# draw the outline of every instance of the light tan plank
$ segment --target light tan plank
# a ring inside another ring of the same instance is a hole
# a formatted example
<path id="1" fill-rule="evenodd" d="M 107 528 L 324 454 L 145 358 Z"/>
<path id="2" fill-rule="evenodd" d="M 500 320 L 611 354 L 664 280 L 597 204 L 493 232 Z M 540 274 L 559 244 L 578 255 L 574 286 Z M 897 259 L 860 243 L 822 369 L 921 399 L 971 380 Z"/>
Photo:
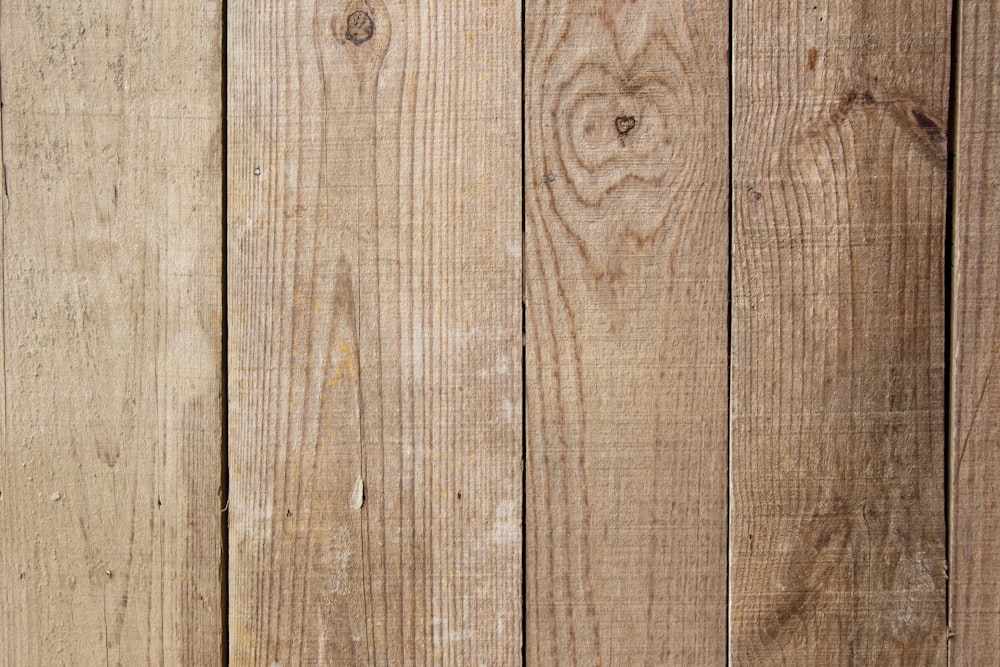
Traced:
<path id="1" fill-rule="evenodd" d="M 725 655 L 728 182 L 728 4 L 714 0 L 683 3 L 546 0 L 529 4 L 526 25 L 526 384 L 527 390 L 526 659 L 530 665 L 722 664 Z"/>
<path id="2" fill-rule="evenodd" d="M 847 0 L 804 3 L 738 0 L 734 6 L 734 183 L 732 407 L 731 656 L 735 665 L 941 665 L 945 658 L 943 307 L 943 244 L 947 177 L 945 135 L 948 90 L 950 3 Z"/>
<path id="3" fill-rule="evenodd" d="M 520 406 L 520 17 L 517 3 L 432 0 L 340 3 L 231 1 L 230 5 L 230 248 L 231 656 L 234 664 L 515 664 L 520 654 L 521 485 Z"/>
<path id="4" fill-rule="evenodd" d="M 1000 2 L 991 0 L 961 2 L 955 178 L 953 317 L 952 461 L 951 584 L 952 665 L 1000 664 L 1000 485 L 996 474 L 1000 467 L 1000 374 L 994 366 L 1000 353 L 1000 264 L 997 253 L 1000 246 L 1000 125 L 998 121 L 1000 98 Z"/>
<path id="5" fill-rule="evenodd" d="M 6 0 L 0 14 L 3 157 L 3 276 L 4 420 L 0 484 L 0 665 L 212 665 L 221 661 L 220 557 L 221 335 L 221 20 L 219 3 L 182 0 L 168 4 L 99 0 L 78 3 Z"/>

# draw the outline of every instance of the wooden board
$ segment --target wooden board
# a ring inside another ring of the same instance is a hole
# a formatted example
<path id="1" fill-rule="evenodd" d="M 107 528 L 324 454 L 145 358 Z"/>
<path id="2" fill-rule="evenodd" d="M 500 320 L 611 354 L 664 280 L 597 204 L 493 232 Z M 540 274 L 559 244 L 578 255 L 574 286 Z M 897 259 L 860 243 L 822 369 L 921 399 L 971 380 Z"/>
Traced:
<path id="1" fill-rule="evenodd" d="M 550 0 L 530 3 L 526 23 L 526 232 L 525 236 L 527 493 L 526 500 L 526 653 L 527 664 L 658 664 L 717 665 L 725 660 L 726 520 L 727 209 L 728 169 L 727 3 L 711 0 L 684 3 L 634 2 L 625 9 L 612 2 Z"/>
<path id="2" fill-rule="evenodd" d="M 221 310 L 222 203 L 221 18 L 219 4 L 181 0 L 170 4 L 99 0 L 82 3 L 6 0 L 0 18 L 3 186 L 2 213 L 3 442 L 0 457 L 0 663 L 12 665 L 212 665 L 221 661 L 222 621 L 220 572 Z"/>
<path id="3" fill-rule="evenodd" d="M 954 215 L 952 445 L 952 503 L 950 576 L 953 638 L 950 652 L 953 665 L 993 664 L 1000 662 L 1000 509 L 1000 483 L 997 478 L 1000 460 L 997 444 L 1000 438 L 1000 375 L 995 367 L 1000 351 L 1000 264 L 996 255 L 1000 244 L 1000 126 L 997 121 L 1000 105 L 1000 2 L 993 0 L 961 2 L 959 33 L 957 128 L 954 181 L 956 188 Z"/>
<path id="4" fill-rule="evenodd" d="M 946 644 L 943 492 L 944 378 L 943 244 L 946 198 L 946 112 L 948 107 L 950 3 L 846 0 L 804 3 L 739 0 L 734 4 L 733 203 L 734 208 L 731 403 L 731 656 L 734 664 L 910 665 L 943 664 Z"/>
<path id="5" fill-rule="evenodd" d="M 229 140 L 231 657 L 234 664 L 513 664 L 520 656 L 521 510 L 519 93 L 520 15 L 517 3 L 376 0 L 339 3 L 230 1 L 229 26 Z"/>

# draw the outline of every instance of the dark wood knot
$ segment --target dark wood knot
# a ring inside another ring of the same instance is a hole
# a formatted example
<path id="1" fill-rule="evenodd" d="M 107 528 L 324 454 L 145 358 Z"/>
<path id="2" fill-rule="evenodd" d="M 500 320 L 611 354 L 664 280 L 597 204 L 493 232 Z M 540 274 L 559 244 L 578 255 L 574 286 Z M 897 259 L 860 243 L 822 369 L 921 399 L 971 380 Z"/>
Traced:
<path id="1" fill-rule="evenodd" d="M 623 137 L 627 135 L 636 125 L 636 120 L 634 116 L 618 116 L 615 120 L 615 127 L 619 135 Z"/>
<path id="2" fill-rule="evenodd" d="M 357 46 L 371 39 L 374 32 L 374 23 L 369 14 L 363 11 L 356 11 L 348 16 L 347 23 L 346 38 Z"/>

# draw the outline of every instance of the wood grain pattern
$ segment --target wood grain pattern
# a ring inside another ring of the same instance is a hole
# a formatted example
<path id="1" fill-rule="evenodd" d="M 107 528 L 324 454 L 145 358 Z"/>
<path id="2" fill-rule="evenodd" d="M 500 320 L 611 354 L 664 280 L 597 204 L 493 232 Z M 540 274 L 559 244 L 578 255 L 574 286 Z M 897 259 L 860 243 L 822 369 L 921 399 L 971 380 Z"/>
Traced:
<path id="1" fill-rule="evenodd" d="M 803 3 L 739 0 L 734 5 L 734 185 L 731 447 L 731 654 L 734 664 L 910 665 L 941 664 L 945 657 L 943 307 L 943 245 L 947 180 L 945 135 L 949 75 L 950 3 L 848 0 Z"/>
<path id="2" fill-rule="evenodd" d="M 526 659 L 532 665 L 720 664 L 725 658 L 726 515 L 727 213 L 728 167 L 727 3 L 710 0 L 681 3 L 546 0 L 530 4 L 526 22 L 526 235 L 525 239 L 527 479 L 526 522 Z"/>
<path id="3" fill-rule="evenodd" d="M 520 655 L 521 500 L 519 99 L 520 17 L 516 2 L 354 0 L 343 3 L 230 1 L 230 136 L 229 259 L 230 269 L 231 657 L 234 664 L 514 664 Z"/>
<path id="4" fill-rule="evenodd" d="M 955 159 L 953 322 L 952 451 L 952 521 L 950 573 L 953 636 L 951 648 L 952 665 L 1000 664 L 1000 485 L 996 473 L 1000 466 L 1000 375 L 994 365 L 1000 355 L 1000 263 L 997 256 L 1000 240 L 1000 127 L 997 121 L 1000 102 L 1000 3 L 995 0 L 961 2 L 959 33 L 957 128 Z"/>
<path id="5" fill-rule="evenodd" d="M 0 83 L 2 87 L 3 229 L 3 442 L 0 457 L 0 665 L 209 665 L 221 662 L 220 556 L 221 318 L 221 19 L 219 3 L 179 0 L 168 5 L 108 0 L 68 3 L 45 0 L 5 0 L 0 11 Z"/>

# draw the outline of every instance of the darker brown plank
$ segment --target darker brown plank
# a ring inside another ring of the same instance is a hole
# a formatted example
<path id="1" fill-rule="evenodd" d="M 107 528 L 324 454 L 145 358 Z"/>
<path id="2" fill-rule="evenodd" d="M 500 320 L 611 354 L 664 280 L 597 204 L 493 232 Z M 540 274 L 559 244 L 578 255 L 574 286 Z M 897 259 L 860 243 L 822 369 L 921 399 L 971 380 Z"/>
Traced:
<path id="1" fill-rule="evenodd" d="M 943 663 L 946 646 L 943 490 L 944 376 L 943 244 L 947 177 L 945 135 L 948 89 L 950 3 L 839 1 L 813 3 L 739 1 L 734 4 L 732 413 L 731 654 L 734 664 L 914 665 Z"/>

